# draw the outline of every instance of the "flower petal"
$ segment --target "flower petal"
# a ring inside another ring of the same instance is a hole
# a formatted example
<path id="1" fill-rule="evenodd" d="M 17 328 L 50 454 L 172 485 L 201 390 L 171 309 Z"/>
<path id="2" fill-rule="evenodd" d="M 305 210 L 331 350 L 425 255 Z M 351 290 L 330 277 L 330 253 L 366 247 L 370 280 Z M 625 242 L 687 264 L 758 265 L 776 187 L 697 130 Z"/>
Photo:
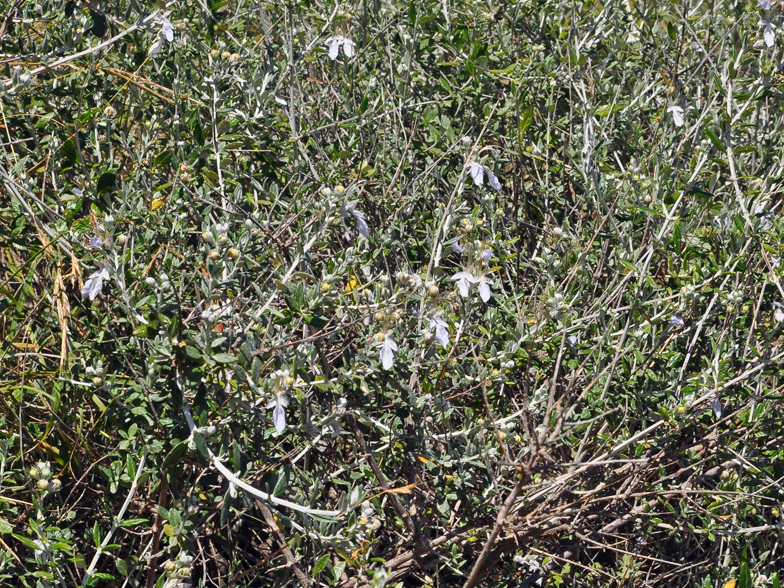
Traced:
<path id="1" fill-rule="evenodd" d="M 353 209 L 352 208 L 351 213 L 354 217 L 357 223 L 357 226 L 360 233 L 365 239 L 369 239 L 369 228 L 364 216 L 363 212 Z"/>
<path id="2" fill-rule="evenodd" d="M 152 57 L 156 55 L 161 51 L 163 44 L 162 40 L 160 36 L 158 36 L 155 41 L 150 47 L 148 51 L 148 56 Z"/>
<path id="3" fill-rule="evenodd" d="M 332 37 L 327 39 L 326 43 L 329 47 L 329 57 L 333 60 L 337 59 L 339 48 L 342 42 L 342 37 Z"/>
<path id="4" fill-rule="evenodd" d="M 273 418 L 276 429 L 279 434 L 284 431 L 286 427 L 286 420 L 284 407 L 278 403 L 273 412 Z"/>
<path id="5" fill-rule="evenodd" d="M 483 183 L 484 169 L 480 163 L 476 162 L 470 162 L 469 165 L 469 172 L 477 187 Z"/>
<path id="6" fill-rule="evenodd" d="M 668 107 L 668 111 L 672 113 L 674 123 L 678 127 L 683 126 L 684 122 L 683 115 L 684 111 L 682 107 L 675 105 Z"/>
<path id="7" fill-rule="evenodd" d="M 721 418 L 722 412 L 722 406 L 720 398 L 716 397 L 711 403 L 711 407 L 716 417 L 717 418 Z"/>
<path id="8" fill-rule="evenodd" d="M 497 191 L 501 191 L 501 185 L 499 180 L 489 168 L 485 166 L 484 170 L 487 174 L 488 180 L 491 186 Z"/>
<path id="9" fill-rule="evenodd" d="M 437 321 L 436 326 L 435 336 L 437 341 L 441 346 L 442 348 L 446 349 L 449 341 L 449 337 L 448 328 L 438 322 Z"/>
<path id="10" fill-rule="evenodd" d="M 763 34 L 765 42 L 768 47 L 772 47 L 775 43 L 775 32 L 772 25 L 769 21 L 765 26 Z"/>
<path id="11" fill-rule="evenodd" d="M 491 296 L 490 283 L 488 279 L 484 276 L 480 278 L 478 287 L 481 299 L 485 302 L 488 302 Z"/>
<path id="12" fill-rule="evenodd" d="M 343 39 L 343 46 L 344 54 L 349 58 L 353 57 L 355 50 L 354 52 L 355 43 L 348 39 Z"/>

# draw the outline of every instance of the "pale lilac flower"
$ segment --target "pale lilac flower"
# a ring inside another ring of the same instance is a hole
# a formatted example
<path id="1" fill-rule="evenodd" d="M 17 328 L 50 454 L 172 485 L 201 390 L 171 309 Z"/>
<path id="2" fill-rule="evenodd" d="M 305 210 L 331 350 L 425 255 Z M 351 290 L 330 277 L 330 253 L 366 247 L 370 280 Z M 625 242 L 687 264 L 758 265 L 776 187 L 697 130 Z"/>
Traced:
<path id="1" fill-rule="evenodd" d="M 361 211 L 353 209 L 352 208 L 351 213 L 354 217 L 357 223 L 358 229 L 360 233 L 365 239 L 369 239 L 369 228 L 364 215 Z"/>
<path id="2" fill-rule="evenodd" d="M 148 56 L 153 57 L 161 52 L 163 46 L 163 42 L 162 37 L 158 34 L 154 43 L 150 47 L 148 51 Z"/>
<path id="3" fill-rule="evenodd" d="M 397 346 L 388 333 L 386 334 L 383 339 L 380 351 L 379 358 L 382 363 L 383 368 L 387 370 L 391 369 L 393 365 L 394 353 L 397 349 Z"/>
<path id="4" fill-rule="evenodd" d="M 458 282 L 458 286 L 461 296 L 464 298 L 468 297 L 470 286 L 470 284 L 480 281 L 468 271 L 462 271 L 453 275 L 453 280 Z"/>
<path id="5" fill-rule="evenodd" d="M 80 197 L 83 195 L 83 191 L 80 188 L 76 187 L 72 189 L 72 191 L 75 196 Z"/>
<path id="6" fill-rule="evenodd" d="M 573 335 L 570 336 L 566 338 L 569 345 L 573 348 L 577 346 L 578 340 L 577 336 Z"/>
<path id="7" fill-rule="evenodd" d="M 350 58 L 354 55 L 354 51 L 355 43 L 352 41 L 340 35 L 339 35 L 328 38 L 325 43 L 329 48 L 328 52 L 330 59 L 334 60 L 337 59 L 339 53 L 339 49 L 342 44 L 345 55 Z"/>
<path id="8" fill-rule="evenodd" d="M 482 185 L 484 180 L 484 176 L 486 172 L 490 184 L 496 191 L 500 191 L 501 187 L 500 181 L 499 181 L 490 168 L 478 162 L 468 162 L 469 169 L 469 173 L 477 186 Z"/>
<path id="9" fill-rule="evenodd" d="M 684 319 L 678 314 L 676 313 L 674 314 L 673 314 L 669 321 L 671 326 L 676 329 L 682 327 L 685 323 Z"/>
<path id="10" fill-rule="evenodd" d="M 109 279 L 110 275 L 107 269 L 103 268 L 89 276 L 81 292 L 82 299 L 88 298 L 92 301 L 101 293 L 104 280 Z"/>
<path id="11" fill-rule="evenodd" d="M 488 248 L 489 249 L 484 249 L 480 255 L 482 261 L 486 262 L 490 260 L 492 258 L 493 254 L 492 250 Z"/>
<path id="12" fill-rule="evenodd" d="M 89 247 L 94 249 L 98 249 L 102 247 L 103 243 L 103 240 L 99 237 L 96 236 L 94 237 L 89 238 Z"/>
<path id="13" fill-rule="evenodd" d="M 446 349 L 449 341 L 449 329 L 448 325 L 441 316 L 436 316 L 430 319 L 430 327 L 431 329 L 435 327 L 435 338 L 442 348 Z"/>
<path id="14" fill-rule="evenodd" d="M 456 241 L 452 243 L 451 247 L 453 252 L 458 254 L 463 252 L 463 247 L 459 244 L 460 243 Z"/>
<path id="15" fill-rule="evenodd" d="M 173 33 L 174 29 L 172 23 L 165 17 L 161 17 L 158 19 L 161 25 L 160 34 L 167 42 L 172 42 L 174 37 Z"/>
<path id="16" fill-rule="evenodd" d="M 682 127 L 684 123 L 684 117 L 683 119 L 684 109 L 677 105 L 673 105 L 668 108 L 668 112 L 672 113 L 674 123 L 678 127 Z"/>
<path id="17" fill-rule="evenodd" d="M 760 0 L 758 3 L 758 7 L 763 10 L 769 11 L 772 7 L 772 2 L 769 0 Z"/>
<path id="18" fill-rule="evenodd" d="M 487 276 L 486 274 L 482 274 L 477 280 L 479 293 L 482 300 L 486 303 L 490 300 L 491 294 L 490 286 L 492 282 Z"/>
<path id="19" fill-rule="evenodd" d="M 273 413 L 273 419 L 275 427 L 278 433 L 280 433 L 284 431 L 286 427 L 286 423 L 285 408 L 288 404 L 288 400 L 286 396 L 286 392 L 283 390 L 276 390 L 273 397 L 268 403 L 267 408 L 274 408 Z"/>
<path id="20" fill-rule="evenodd" d="M 764 39 L 768 48 L 772 47 L 775 43 L 775 26 L 767 19 L 762 19 L 759 24 L 759 25 L 764 27 L 763 34 Z"/>
<path id="21" fill-rule="evenodd" d="M 721 418 L 722 412 L 722 406 L 720 398 L 716 397 L 711 403 L 711 407 L 716 417 L 717 418 Z"/>

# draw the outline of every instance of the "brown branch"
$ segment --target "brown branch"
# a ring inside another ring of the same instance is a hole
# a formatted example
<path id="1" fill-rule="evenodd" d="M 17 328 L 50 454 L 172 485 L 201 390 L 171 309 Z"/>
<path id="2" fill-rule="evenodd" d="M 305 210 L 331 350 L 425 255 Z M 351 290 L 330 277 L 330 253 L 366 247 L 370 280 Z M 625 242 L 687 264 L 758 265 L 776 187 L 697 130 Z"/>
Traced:
<path id="1" fill-rule="evenodd" d="M 289 566 L 294 572 L 303 588 L 310 588 L 310 584 L 307 577 L 297 565 L 296 560 L 280 530 L 274 518 L 272 513 L 269 509 L 262 501 L 257 498 L 256 502 L 266 522 L 270 528 L 275 538 L 282 550 Z"/>

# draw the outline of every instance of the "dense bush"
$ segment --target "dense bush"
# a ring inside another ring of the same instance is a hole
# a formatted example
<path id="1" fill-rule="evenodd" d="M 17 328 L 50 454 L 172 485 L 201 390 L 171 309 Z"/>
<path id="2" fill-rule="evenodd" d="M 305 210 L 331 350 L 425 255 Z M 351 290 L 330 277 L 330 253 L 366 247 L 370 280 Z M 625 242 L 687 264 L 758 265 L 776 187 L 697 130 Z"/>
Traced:
<path id="1" fill-rule="evenodd" d="M 782 219 L 782 10 L 769 2 L 598 2 L 423 0 L 331 4 L 176 0 L 170 3 L 7 0 L 0 15 L 3 60 L 0 194 L 0 366 L 0 576 L 5 586 L 431 586 L 779 586 L 784 494 Z"/>

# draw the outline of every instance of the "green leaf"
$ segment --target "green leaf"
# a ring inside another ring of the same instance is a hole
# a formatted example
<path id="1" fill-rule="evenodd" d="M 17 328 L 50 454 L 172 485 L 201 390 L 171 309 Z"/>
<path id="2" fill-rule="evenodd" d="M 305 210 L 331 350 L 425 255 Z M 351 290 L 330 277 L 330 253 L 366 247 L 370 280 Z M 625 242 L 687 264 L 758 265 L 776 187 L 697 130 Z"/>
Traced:
<path id="1" fill-rule="evenodd" d="M 725 149 L 724 144 L 714 132 L 713 130 L 707 127 L 703 127 L 702 131 L 716 148 L 716 149 L 724 153 Z"/>
<path id="2" fill-rule="evenodd" d="M 121 576 L 128 576 L 128 566 L 125 561 L 121 559 L 117 559 L 115 562 L 115 566 L 117 570 Z"/>
<path id="3" fill-rule="evenodd" d="M 11 536 L 25 545 L 34 551 L 40 551 L 41 547 L 32 540 L 24 536 L 15 533 L 11 533 Z"/>
<path id="4" fill-rule="evenodd" d="M 13 529 L 13 526 L 4 519 L 0 518 L 0 534 L 7 534 L 12 533 Z"/>
<path id="5" fill-rule="evenodd" d="M 533 108 L 526 108 L 521 114 L 520 118 L 519 127 L 521 139 L 524 135 L 526 131 L 532 123 L 534 118 L 534 113 Z"/>
<path id="6" fill-rule="evenodd" d="M 748 563 L 744 562 L 741 564 L 738 581 L 739 588 L 752 588 L 753 585 L 749 568 Z"/>
<path id="7" fill-rule="evenodd" d="M 131 527 L 142 524 L 146 525 L 150 524 L 148 519 L 140 518 L 130 519 L 126 520 L 121 523 L 123 527 Z"/>
<path id="8" fill-rule="evenodd" d="M 168 166 L 172 161 L 174 154 L 173 150 L 165 150 L 158 154 L 155 158 L 153 163 L 153 167 Z"/>
<path id="9" fill-rule="evenodd" d="M 101 543 L 100 531 L 99 528 L 98 523 L 99 522 L 95 521 L 93 529 L 92 536 L 94 542 L 94 546 L 99 547 Z"/>
<path id="10" fill-rule="evenodd" d="M 323 571 L 330 559 L 330 554 L 325 554 L 320 557 L 317 561 L 315 569 L 318 574 Z"/>
<path id="11" fill-rule="evenodd" d="M 237 363 L 238 360 L 236 356 L 228 353 L 219 353 L 212 356 L 212 359 L 218 363 L 225 364 L 230 364 Z"/>
<path id="12" fill-rule="evenodd" d="M 96 187 L 98 193 L 100 194 L 104 192 L 112 190 L 115 186 L 116 178 L 116 173 L 108 171 L 102 174 L 99 178 Z"/>
<path id="13" fill-rule="evenodd" d="M 209 465 L 210 461 L 209 452 L 205 441 L 203 436 L 198 431 L 194 430 L 193 435 L 194 443 L 196 447 L 197 453 L 203 465 Z"/>

